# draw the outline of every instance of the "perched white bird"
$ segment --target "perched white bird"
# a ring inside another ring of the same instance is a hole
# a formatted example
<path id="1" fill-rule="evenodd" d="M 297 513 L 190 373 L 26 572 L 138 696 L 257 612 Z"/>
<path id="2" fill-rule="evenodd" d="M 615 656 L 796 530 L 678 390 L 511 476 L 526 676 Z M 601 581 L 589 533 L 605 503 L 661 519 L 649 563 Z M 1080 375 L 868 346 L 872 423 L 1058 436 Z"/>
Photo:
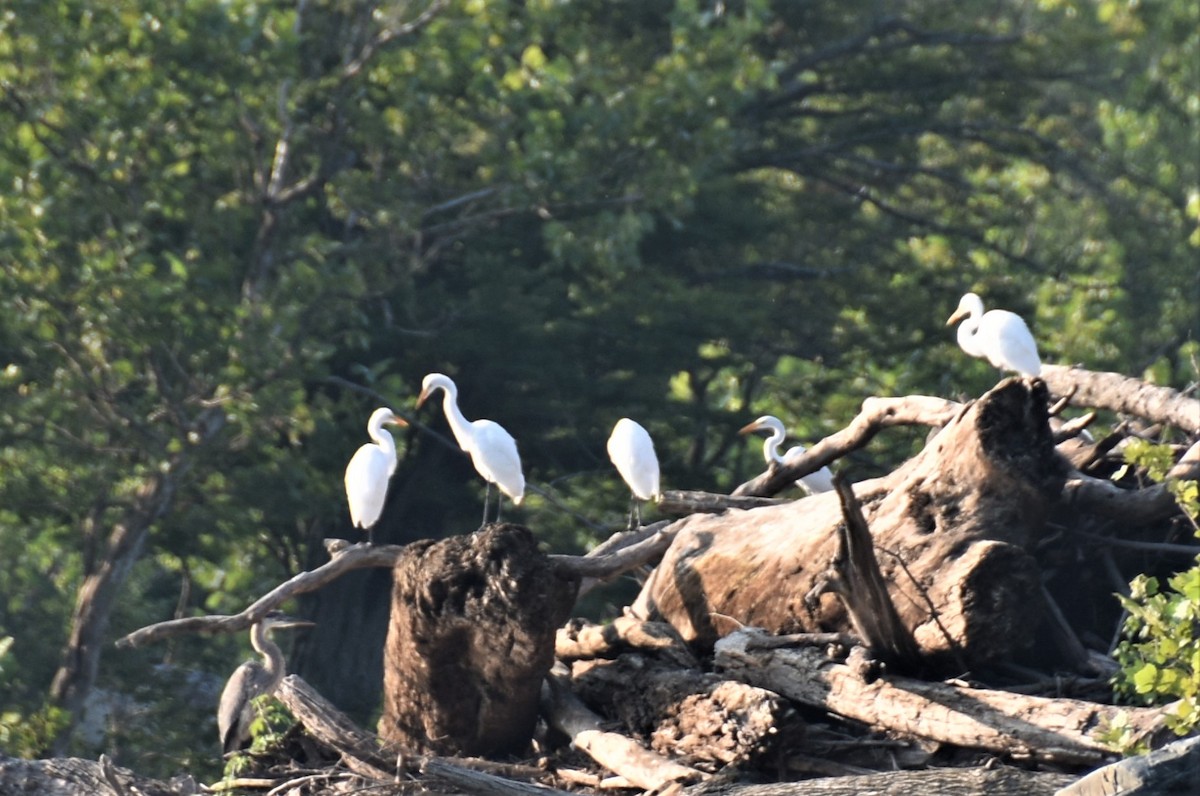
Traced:
<path id="1" fill-rule="evenodd" d="M 792 446 L 785 454 L 781 455 L 779 449 L 786 436 L 785 426 L 778 418 L 768 415 L 759 418 L 740 429 L 739 433 L 743 435 L 767 429 L 772 434 L 764 441 L 763 452 L 765 461 L 769 465 L 773 463 L 782 466 L 790 464 L 807 451 L 803 445 Z M 823 467 L 817 471 L 803 476 L 794 483 L 809 494 L 831 491 L 834 489 L 832 473 L 828 467 Z"/>
<path id="2" fill-rule="evenodd" d="M 641 525 L 641 508 L 640 501 L 661 499 L 659 464 L 651 437 L 644 427 L 629 418 L 621 418 L 615 425 L 607 443 L 607 449 L 610 459 L 631 491 L 631 503 L 628 527 L 633 528 L 636 513 L 637 524 Z"/>
<path id="3" fill-rule="evenodd" d="M 483 419 L 468 422 L 457 405 L 458 390 L 454 382 L 444 374 L 432 373 L 425 376 L 417 403 L 418 408 L 438 389 L 444 390 L 443 409 L 451 429 L 461 449 L 469 454 L 476 470 L 487 483 L 483 517 L 486 525 L 491 484 L 495 484 L 504 495 L 508 495 L 515 505 L 520 505 L 523 499 L 525 483 L 516 442 L 503 427 L 491 420 Z M 498 495 L 497 522 L 500 515 L 499 503 L 503 498 Z"/>
<path id="4" fill-rule="evenodd" d="M 309 627 L 315 626 L 313 622 L 297 619 L 274 609 L 251 627 L 251 640 L 253 648 L 262 656 L 262 662 L 252 660 L 244 662 L 233 673 L 223 689 L 218 708 L 218 727 L 224 754 L 229 755 L 246 747 L 251 737 L 250 727 L 255 717 L 254 699 L 265 694 L 274 694 L 285 674 L 285 661 L 281 650 L 269 637 L 274 629 Z"/>
<path id="5" fill-rule="evenodd" d="M 368 543 L 373 543 L 373 527 L 381 515 L 384 505 L 389 481 L 397 465 L 397 454 L 394 440 L 390 433 L 382 429 L 385 424 L 404 426 L 408 424 L 387 408 L 379 408 L 372 413 L 367 425 L 368 433 L 373 442 L 362 445 L 354 454 L 345 470 L 344 481 L 352 523 L 355 527 L 364 528 L 368 533 Z"/>
<path id="6" fill-rule="evenodd" d="M 982 299 L 976 293 L 967 293 L 961 299 L 956 310 L 945 323 L 950 325 L 966 317 L 957 330 L 957 342 L 964 351 L 971 356 L 986 359 L 994 366 L 1001 370 L 1014 371 L 1027 376 L 1035 376 L 1040 373 L 1041 365 L 1035 341 L 1023 319 L 1010 311 L 995 309 L 984 312 Z"/>

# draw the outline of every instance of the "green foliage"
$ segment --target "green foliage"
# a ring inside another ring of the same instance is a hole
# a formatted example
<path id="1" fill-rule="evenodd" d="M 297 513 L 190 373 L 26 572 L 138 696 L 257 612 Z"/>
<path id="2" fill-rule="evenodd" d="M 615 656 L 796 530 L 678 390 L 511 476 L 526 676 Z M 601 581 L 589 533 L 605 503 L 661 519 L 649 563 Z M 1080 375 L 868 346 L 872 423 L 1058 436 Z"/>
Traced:
<path id="1" fill-rule="evenodd" d="M 38 711 L 24 712 L 10 706 L 0 705 L 0 753 L 26 758 L 35 754 L 59 731 L 66 718 L 60 709 L 49 707 Z M 13 670 L 12 651 L 15 641 L 13 637 L 0 635 L 0 692 L 7 692 L 13 687 Z"/>
<path id="2" fill-rule="evenodd" d="M 254 757 L 268 755 L 274 749 L 281 744 L 286 734 L 297 723 L 285 706 L 272 696 L 264 694 L 254 699 L 252 705 L 257 715 L 250 725 L 250 731 L 252 740 L 249 748 L 243 752 L 233 755 L 226 763 L 225 772 L 226 777 L 236 777 L 254 769 Z"/>
<path id="3" fill-rule="evenodd" d="M 1115 654 L 1121 668 L 1116 679 L 1117 690 L 1129 698 L 1151 705 L 1177 701 L 1176 707 L 1167 714 L 1167 726 L 1182 736 L 1200 726 L 1200 559 L 1199 555 L 1193 566 L 1166 579 L 1165 585 L 1156 577 L 1140 575 L 1131 583 L 1129 596 L 1117 595 L 1128 615 L 1124 625 L 1124 637 Z M 1136 441 L 1125 450 L 1129 465 L 1144 468 L 1150 478 L 1162 481 L 1173 462 L 1169 446 Z M 1181 506 L 1195 524 L 1200 519 L 1200 503 L 1194 482 L 1169 482 Z M 1114 733 L 1109 740 L 1119 748 L 1126 749 L 1132 740 L 1121 728 L 1112 728 Z M 1200 538 L 1200 526 L 1195 533 Z"/>

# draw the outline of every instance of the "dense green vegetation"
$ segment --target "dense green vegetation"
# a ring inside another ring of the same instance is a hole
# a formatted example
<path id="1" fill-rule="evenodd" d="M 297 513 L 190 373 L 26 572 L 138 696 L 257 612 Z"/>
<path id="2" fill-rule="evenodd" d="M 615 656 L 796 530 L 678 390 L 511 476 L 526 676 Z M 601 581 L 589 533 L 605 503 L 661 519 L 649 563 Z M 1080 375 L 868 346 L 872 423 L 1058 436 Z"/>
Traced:
<path id="1" fill-rule="evenodd" d="M 183 699 L 188 670 L 227 674 L 246 649 L 243 639 L 191 639 L 140 651 L 113 651 L 114 637 L 176 613 L 235 611 L 282 577 L 321 559 L 320 539 L 350 533 L 340 475 L 377 404 L 409 415 L 423 374 L 440 369 L 458 379 L 465 413 L 498 419 L 519 439 L 532 494 L 517 515 L 555 550 L 580 549 L 622 522 L 627 494 L 603 456 L 608 429 L 623 414 L 638 418 L 656 438 L 666 487 L 725 490 L 758 471 L 761 459 L 735 429 L 770 410 L 806 440 L 840 427 L 868 394 L 977 395 L 996 374 L 958 351 L 942 323 L 966 288 L 1027 317 L 1049 362 L 1082 362 L 1181 386 L 1196 377 L 1197 250 L 1200 246 L 1199 16 L 1195 2 L 895 2 L 458 0 L 432 3 L 113 0 L 13 0 L 0 10 L 0 549 L 0 639 L 14 639 L 0 662 L 0 749 L 25 753 L 88 749 L 72 723 L 95 688 L 133 696 L 141 737 L 109 736 L 125 762 L 148 772 L 215 765 L 215 734 L 194 734 L 206 693 Z M 483 489 L 431 408 L 400 441 L 402 459 L 378 538 L 394 541 L 474 529 Z M 296 656 L 321 689 L 369 716 L 387 581 L 364 579 L 309 606 L 322 622 Z M 893 437 L 845 465 L 866 476 L 894 464 L 908 443 Z"/>

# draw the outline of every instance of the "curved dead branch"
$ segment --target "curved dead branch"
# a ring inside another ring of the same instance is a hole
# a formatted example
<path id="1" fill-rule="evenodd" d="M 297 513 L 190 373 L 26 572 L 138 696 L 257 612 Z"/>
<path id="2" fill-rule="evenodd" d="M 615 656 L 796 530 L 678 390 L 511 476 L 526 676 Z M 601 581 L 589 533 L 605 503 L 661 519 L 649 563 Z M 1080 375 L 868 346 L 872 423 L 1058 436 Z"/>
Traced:
<path id="1" fill-rule="evenodd" d="M 823 439 L 787 466 L 772 466 L 768 471 L 741 485 L 733 491 L 734 496 L 772 496 L 791 485 L 799 477 L 812 473 L 853 451 L 864 446 L 884 428 L 901 425 L 943 426 L 964 408 L 962 404 L 945 399 L 929 396 L 913 395 L 899 398 L 887 398 L 871 397 L 864 400 L 860 412 L 847 427 Z"/>

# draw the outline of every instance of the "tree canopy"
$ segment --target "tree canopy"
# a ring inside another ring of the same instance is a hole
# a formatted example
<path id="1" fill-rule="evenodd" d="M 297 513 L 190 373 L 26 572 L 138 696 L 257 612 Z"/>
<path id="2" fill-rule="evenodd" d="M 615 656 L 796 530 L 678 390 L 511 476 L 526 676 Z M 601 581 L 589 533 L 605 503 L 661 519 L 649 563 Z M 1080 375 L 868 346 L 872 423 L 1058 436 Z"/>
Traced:
<path id="1" fill-rule="evenodd" d="M 943 322 L 968 288 L 1028 319 L 1047 362 L 1081 362 L 1181 387 L 1197 377 L 1196 306 L 1200 306 L 1200 101 L 1194 66 L 1200 56 L 1200 13 L 1193 2 L 769 2 L 477 0 L 254 2 L 14 0 L 0 14 L 0 287 L 7 309 L 0 317 L 0 638 L 14 638 L 1 666 L 0 743 L 27 751 L 87 744 L 74 725 L 97 687 L 163 704 L 144 684 L 150 668 L 228 673 L 245 641 L 209 639 L 135 653 L 111 651 L 110 641 L 135 626 L 177 613 L 229 610 L 318 557 L 323 536 L 351 537 L 340 477 L 374 407 L 386 404 L 417 423 L 399 439 L 402 460 L 377 538 L 401 541 L 474 529 L 483 488 L 434 409 L 412 412 L 423 374 L 442 370 L 457 379 L 466 415 L 499 419 L 518 439 L 532 493 L 519 515 L 555 551 L 578 550 L 622 523 L 627 493 L 604 456 L 604 440 L 618 417 L 633 416 L 655 436 L 666 487 L 728 491 L 762 462 L 736 429 L 761 413 L 777 413 L 802 440 L 839 428 L 868 394 L 977 394 L 996 373 L 959 352 Z M 364 715 L 376 701 L 387 581 L 366 578 L 310 608 L 329 619 L 298 656 L 323 690 Z M 191 737 L 170 762 L 213 756 L 209 737 Z M 849 463 L 873 475 L 889 458 Z"/>

